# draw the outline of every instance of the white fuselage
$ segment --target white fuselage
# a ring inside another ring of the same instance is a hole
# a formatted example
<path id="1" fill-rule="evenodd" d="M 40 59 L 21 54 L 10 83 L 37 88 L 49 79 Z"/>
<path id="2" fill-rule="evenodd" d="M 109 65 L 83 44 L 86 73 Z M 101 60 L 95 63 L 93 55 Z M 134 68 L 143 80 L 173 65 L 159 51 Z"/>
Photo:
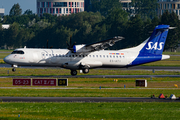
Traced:
<path id="1" fill-rule="evenodd" d="M 123 67 L 128 65 L 129 64 L 137 57 L 138 53 L 134 52 L 135 53 L 126 52 L 128 51 L 118 50 L 119 51 L 111 50 L 105 50 L 97 51 L 89 53 L 73 53 L 70 51 L 66 49 L 32 49 L 24 48 L 22 49 L 16 49 L 24 52 L 24 54 L 11 54 L 9 55 L 4 59 L 6 63 L 8 63 L 12 65 L 23 66 L 54 66 L 61 67 L 69 69 L 78 69 L 79 64 L 86 65 L 88 65 L 89 68 L 104 67 Z"/>

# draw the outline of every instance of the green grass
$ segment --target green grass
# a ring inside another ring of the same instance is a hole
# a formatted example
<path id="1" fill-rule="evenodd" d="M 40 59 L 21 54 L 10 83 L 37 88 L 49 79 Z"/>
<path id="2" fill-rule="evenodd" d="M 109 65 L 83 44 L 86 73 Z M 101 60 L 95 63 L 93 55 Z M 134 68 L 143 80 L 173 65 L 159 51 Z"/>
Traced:
<path id="1" fill-rule="evenodd" d="M 180 55 L 180 52 L 163 52 L 164 55 Z"/>
<path id="2" fill-rule="evenodd" d="M 30 120 L 35 119 L 42 120 L 48 119 L 55 120 L 70 120 L 68 119 L 75 120 L 89 120 L 93 119 L 98 120 L 118 120 L 122 119 L 139 120 L 147 120 L 145 119 L 151 120 L 172 119 L 179 119 L 180 117 L 180 107 L 179 109 L 180 103 L 157 103 L 151 102 L 153 103 L 135 103 L 137 102 L 129 103 L 2 103 L 4 102 L 0 103 L 0 119 L 5 120 L 15 120 L 13 119 Z M 19 119 L 18 115 L 20 115 Z"/>
<path id="3" fill-rule="evenodd" d="M 0 96 L 8 97 L 6 96 L 13 97 L 150 97 L 154 94 L 157 98 L 162 92 L 165 95 L 169 96 L 168 97 L 172 94 L 175 94 L 177 97 L 180 96 L 180 89 L 175 88 L 173 89 L 36 89 L 16 88 L 14 89 L 0 89 Z"/>
<path id="4" fill-rule="evenodd" d="M 145 79 L 143 78 L 68 78 L 68 87 L 85 88 L 99 88 L 100 85 L 103 88 L 123 88 L 125 84 L 126 86 L 126 88 L 136 88 L 135 84 L 135 80 L 138 79 Z M 168 77 L 166 78 L 146 78 L 146 79 L 148 83 L 148 88 L 175 88 L 174 85 L 174 84 L 178 84 L 176 85 L 180 86 L 180 78 L 172 78 Z M 12 82 L 12 78 L 0 78 L 0 87 L 13 87 Z M 113 80 L 118 80 L 117 82 Z M 53 87 L 56 88 L 60 88 L 58 87 Z"/>

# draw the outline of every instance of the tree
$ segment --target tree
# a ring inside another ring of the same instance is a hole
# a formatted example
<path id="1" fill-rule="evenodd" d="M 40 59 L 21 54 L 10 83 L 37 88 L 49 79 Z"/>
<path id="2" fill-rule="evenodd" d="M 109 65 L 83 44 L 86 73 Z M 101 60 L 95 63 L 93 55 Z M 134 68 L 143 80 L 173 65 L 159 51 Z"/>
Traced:
<path id="1" fill-rule="evenodd" d="M 143 38 L 144 28 L 144 23 L 141 18 L 140 15 L 136 15 L 135 17 L 131 17 L 126 26 L 126 29 L 124 29 L 124 34 L 123 34 L 125 38 L 124 45 L 124 46 L 129 47 L 136 46 L 143 42 L 143 41 L 148 38 Z"/>
<path id="2" fill-rule="evenodd" d="M 29 9 L 25 11 L 24 14 L 25 15 L 32 15 L 33 14 L 32 10 Z"/>
<path id="3" fill-rule="evenodd" d="M 1 45 L 4 45 L 3 33 L 2 24 L 0 22 L 0 41 Z M 1 47 L 1 46 L 0 45 L 0 47 Z"/>
<path id="4" fill-rule="evenodd" d="M 91 6 L 93 7 L 89 7 L 90 10 L 89 11 L 95 12 L 99 11 L 103 16 L 107 16 L 109 13 L 109 11 L 115 8 L 121 8 L 121 2 L 120 4 L 119 0 L 91 0 Z"/>
<path id="5" fill-rule="evenodd" d="M 126 11 L 125 11 L 120 8 L 115 8 L 110 11 L 109 12 L 108 16 L 105 20 L 106 24 L 108 27 L 108 31 L 109 37 L 112 37 L 122 35 L 122 30 L 123 32 L 122 28 L 124 28 L 126 23 L 127 23 L 128 19 L 128 15 Z"/>
<path id="6" fill-rule="evenodd" d="M 176 29 L 172 30 L 169 31 L 165 46 L 165 50 L 170 49 L 171 49 L 172 52 L 176 50 L 178 46 L 180 38 L 180 26 L 178 17 L 175 12 L 169 13 L 167 10 L 166 13 L 165 11 L 161 17 L 161 20 L 160 24 L 165 24 L 169 25 L 173 27 L 177 27 Z"/>
<path id="7" fill-rule="evenodd" d="M 19 33 L 19 24 L 14 22 L 7 31 L 5 36 L 6 40 L 6 42 L 7 46 L 11 47 L 15 47 L 13 46 L 17 47 L 19 43 L 19 41 L 17 41 L 17 36 Z"/>
<path id="8" fill-rule="evenodd" d="M 10 11 L 9 15 L 12 16 L 20 16 L 22 13 L 22 9 L 21 9 L 19 4 L 17 3 L 18 4 L 14 4 Z"/>

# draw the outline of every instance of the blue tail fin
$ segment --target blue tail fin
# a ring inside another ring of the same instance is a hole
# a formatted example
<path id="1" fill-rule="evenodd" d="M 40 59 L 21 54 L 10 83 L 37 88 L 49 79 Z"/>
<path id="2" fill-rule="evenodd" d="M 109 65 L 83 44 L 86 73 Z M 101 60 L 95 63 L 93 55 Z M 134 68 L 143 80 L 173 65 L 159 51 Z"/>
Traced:
<path id="1" fill-rule="evenodd" d="M 169 29 L 170 26 L 168 25 L 158 25 L 154 30 L 151 36 L 143 48 L 141 49 L 140 54 L 150 54 L 161 55 L 163 51 L 167 36 Z"/>

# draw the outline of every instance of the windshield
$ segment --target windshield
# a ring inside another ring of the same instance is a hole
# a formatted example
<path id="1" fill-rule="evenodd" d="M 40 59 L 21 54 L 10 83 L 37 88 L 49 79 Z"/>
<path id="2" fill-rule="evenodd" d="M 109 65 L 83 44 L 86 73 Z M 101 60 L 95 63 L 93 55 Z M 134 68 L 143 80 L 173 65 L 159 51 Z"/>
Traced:
<path id="1" fill-rule="evenodd" d="M 24 54 L 24 52 L 20 50 L 16 50 L 11 53 L 12 54 Z"/>

